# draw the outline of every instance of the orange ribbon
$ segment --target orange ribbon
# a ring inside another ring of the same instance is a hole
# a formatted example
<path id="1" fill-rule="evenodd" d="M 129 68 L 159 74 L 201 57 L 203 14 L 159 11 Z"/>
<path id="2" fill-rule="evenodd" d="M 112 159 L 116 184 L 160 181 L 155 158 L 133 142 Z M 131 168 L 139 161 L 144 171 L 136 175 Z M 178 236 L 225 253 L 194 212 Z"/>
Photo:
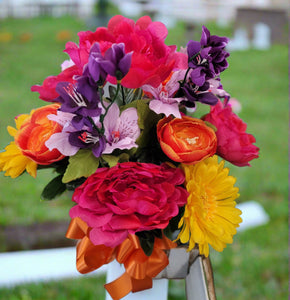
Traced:
<path id="1" fill-rule="evenodd" d="M 169 263 L 168 258 L 164 250 L 175 248 L 176 244 L 163 235 L 162 239 L 155 238 L 153 251 L 150 256 L 146 256 L 140 245 L 139 239 L 134 235 L 128 235 L 127 239 L 115 248 L 111 248 L 104 245 L 93 245 L 89 238 L 89 233 L 91 229 L 84 221 L 79 218 L 73 218 L 70 224 L 66 236 L 73 239 L 81 239 L 77 246 L 77 268 L 80 273 L 88 273 L 115 259 L 120 263 L 124 264 L 126 271 L 118 278 L 112 282 L 105 285 L 105 288 L 114 300 L 118 300 L 130 293 L 152 288 L 152 278 L 158 275 Z"/>
<path id="2" fill-rule="evenodd" d="M 81 239 L 77 245 L 77 256 L 76 263 L 77 269 L 80 273 L 85 274 L 91 272 L 105 264 L 109 263 L 115 259 L 115 248 L 108 247 L 104 245 L 95 245 L 91 242 L 89 238 L 89 234 L 91 229 L 82 219 L 77 217 L 71 220 L 68 230 L 67 229 L 66 237 L 72 239 Z"/>

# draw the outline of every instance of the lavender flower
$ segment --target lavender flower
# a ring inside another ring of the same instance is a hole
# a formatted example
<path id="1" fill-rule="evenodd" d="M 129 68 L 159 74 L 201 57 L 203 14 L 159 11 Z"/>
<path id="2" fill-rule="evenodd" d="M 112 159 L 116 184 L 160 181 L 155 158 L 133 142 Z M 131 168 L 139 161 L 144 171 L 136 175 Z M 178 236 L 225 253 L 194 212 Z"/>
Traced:
<path id="1" fill-rule="evenodd" d="M 66 156 L 72 156 L 76 154 L 80 148 L 75 146 L 71 145 L 69 141 L 69 136 L 71 132 L 75 132 L 77 130 L 71 124 L 72 120 L 75 115 L 74 114 L 60 111 L 57 111 L 57 115 L 54 114 L 48 115 L 47 119 L 54 121 L 59 124 L 63 127 L 62 132 L 59 132 L 52 135 L 51 136 L 45 143 L 46 147 L 51 151 L 54 149 L 56 149 L 62 154 Z"/>
<path id="2" fill-rule="evenodd" d="M 172 115 L 178 118 L 182 118 L 179 109 L 179 103 L 184 100 L 184 97 L 174 97 L 176 93 L 180 87 L 179 81 L 181 81 L 184 77 L 187 70 L 182 70 L 174 72 L 166 83 L 161 83 L 156 89 L 150 85 L 145 85 L 141 87 L 145 92 L 149 92 L 154 98 L 149 102 L 149 108 L 158 114 L 163 113 L 167 116 Z"/>
<path id="3" fill-rule="evenodd" d="M 120 114 L 119 108 L 117 104 L 113 103 L 109 109 L 107 114 L 104 120 L 105 132 L 106 139 L 107 143 L 105 149 L 102 153 L 107 154 L 112 153 L 116 149 L 130 149 L 138 146 L 135 142 L 140 134 L 140 129 L 138 125 L 138 117 L 137 110 L 133 107 L 125 110 Z"/>

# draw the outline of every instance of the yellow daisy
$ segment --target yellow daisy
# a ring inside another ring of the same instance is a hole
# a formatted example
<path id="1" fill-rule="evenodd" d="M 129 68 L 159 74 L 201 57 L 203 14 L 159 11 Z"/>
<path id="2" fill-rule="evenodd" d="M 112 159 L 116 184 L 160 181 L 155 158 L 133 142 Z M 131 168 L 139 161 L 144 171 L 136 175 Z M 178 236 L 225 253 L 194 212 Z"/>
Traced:
<path id="1" fill-rule="evenodd" d="M 224 167 L 224 161 L 218 163 L 218 156 L 213 156 L 202 161 L 195 165 L 182 165 L 182 169 L 184 170 L 186 179 L 186 188 L 189 194 L 184 214 L 179 223 L 179 228 L 182 228 L 177 238 L 183 243 L 189 243 L 189 251 L 194 248 L 198 243 L 200 254 L 207 256 L 209 255 L 209 244 L 216 250 L 221 252 L 226 246 L 226 244 L 233 242 L 233 236 L 236 232 L 236 229 L 242 221 L 241 216 L 241 211 L 235 207 L 236 204 L 235 199 L 239 197 L 238 188 L 234 186 L 236 178 L 228 175 L 229 169 Z"/>
<path id="2" fill-rule="evenodd" d="M 5 176 L 9 176 L 15 178 L 22 174 L 26 170 L 31 176 L 36 177 L 37 169 L 37 163 L 36 163 L 26 156 L 23 155 L 21 150 L 13 140 L 5 149 L 5 151 L 0 153 L 0 171 L 6 171 Z M 6 127 L 10 135 L 14 137 L 17 133 L 21 126 L 27 121 L 28 121 L 33 110 L 30 115 L 23 114 L 19 116 L 15 119 L 16 129 L 10 126 Z"/>

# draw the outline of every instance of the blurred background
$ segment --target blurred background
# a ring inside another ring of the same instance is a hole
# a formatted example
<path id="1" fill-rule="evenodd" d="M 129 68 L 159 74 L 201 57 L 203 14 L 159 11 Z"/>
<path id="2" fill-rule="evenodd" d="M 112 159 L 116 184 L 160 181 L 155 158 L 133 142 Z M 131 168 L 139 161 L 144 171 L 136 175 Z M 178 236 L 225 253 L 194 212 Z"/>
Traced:
<path id="1" fill-rule="evenodd" d="M 94 30 L 98 26 L 106 26 L 109 18 L 118 13 L 135 20 L 142 15 L 150 15 L 154 20 L 163 22 L 169 28 L 166 43 L 184 47 L 189 39 L 200 40 L 201 25 L 206 25 L 212 34 L 231 37 L 228 49 L 230 67 L 220 75 L 224 89 L 242 104 L 239 115 L 248 125 L 247 132 L 254 135 L 260 148 L 260 158 L 251 162 L 252 167 L 239 168 L 229 164 L 230 174 L 237 177 L 237 185 L 240 189 L 239 203 L 254 201 L 261 205 L 268 217 L 268 222 L 237 233 L 232 243 L 221 254 L 211 249 L 211 258 L 214 271 L 217 299 L 226 300 L 265 299 L 288 300 L 288 138 L 288 75 L 289 5 L 287 0 L 151 0 L 135 1 L 117 0 L 79 0 L 0 0 L 0 149 L 4 149 L 12 140 L 5 127 L 14 125 L 14 117 L 46 104 L 38 98 L 38 94 L 30 92 L 30 86 L 40 84 L 47 76 L 59 74 L 61 63 L 68 58 L 63 50 L 67 41 L 78 41 L 77 31 Z M 72 205 L 69 195 L 64 194 L 59 199 L 46 202 L 39 200 L 42 189 L 55 176 L 48 170 L 40 170 L 36 180 L 26 174 L 12 180 L 0 173 L 0 254 L 16 251 L 72 246 L 73 242 L 63 238 L 69 221 L 68 212 Z M 56 299 L 105 299 L 104 287 L 105 275 L 26 284 L 0 288 L 0 299 Z M 170 281 L 169 300 L 185 300 L 184 281 Z M 5 277 L 6 270 L 0 266 L 0 274 Z"/>

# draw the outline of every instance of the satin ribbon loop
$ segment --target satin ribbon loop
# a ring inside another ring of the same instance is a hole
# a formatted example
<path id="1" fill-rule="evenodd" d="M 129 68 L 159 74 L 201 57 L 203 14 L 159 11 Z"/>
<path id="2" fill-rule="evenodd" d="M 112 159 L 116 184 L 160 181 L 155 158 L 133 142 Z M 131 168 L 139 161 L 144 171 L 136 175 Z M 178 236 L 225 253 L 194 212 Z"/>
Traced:
<path id="1" fill-rule="evenodd" d="M 104 245 L 95 245 L 90 241 L 89 235 L 91 228 L 81 219 L 77 217 L 77 218 L 72 219 L 66 234 L 66 237 L 73 239 L 81 239 L 77 245 L 76 265 L 77 269 L 80 273 L 85 274 L 93 271 L 97 269 L 103 265 L 109 263 L 115 259 L 115 248 L 111 248 Z"/>
<path id="2" fill-rule="evenodd" d="M 82 219 L 78 217 L 74 218 L 73 218 L 70 223 L 66 234 L 66 237 L 70 239 L 81 239 L 85 236 L 89 234 L 89 232 L 88 232 L 90 229 L 88 225 Z"/>
<path id="3" fill-rule="evenodd" d="M 66 237 L 73 239 L 80 239 L 77 245 L 77 252 L 76 263 L 78 271 L 83 274 L 90 272 L 115 259 L 120 263 L 124 265 L 126 271 L 118 278 L 112 282 L 105 285 L 106 289 L 114 300 L 118 300 L 130 293 L 152 288 L 153 282 L 153 278 L 159 274 L 169 263 L 167 255 L 164 251 L 176 247 L 176 244 L 163 235 L 162 239 L 155 238 L 153 250 L 151 256 L 146 256 L 136 235 L 129 235 L 121 244 L 114 248 L 111 248 L 104 245 L 94 245 L 91 241 L 89 235 L 91 228 L 79 217 L 72 219 L 66 234 Z"/>
<path id="4" fill-rule="evenodd" d="M 126 271 L 119 278 L 112 282 L 105 285 L 105 287 L 113 299 L 120 299 L 125 296 L 130 292 L 136 292 L 152 288 L 153 282 L 153 278 L 159 274 L 169 263 L 168 258 L 164 250 L 175 248 L 177 245 L 173 242 L 163 235 L 162 239 L 155 238 L 154 246 L 152 254 L 150 256 L 146 256 L 136 235 L 129 235 L 127 239 L 119 246 L 117 248 L 116 260 L 120 263 L 124 264 Z"/>
<path id="5" fill-rule="evenodd" d="M 114 300 L 118 300 L 122 298 L 131 292 L 133 288 L 131 278 L 128 273 L 124 272 L 120 277 L 113 281 L 109 283 L 104 285 L 105 288 L 112 298 Z"/>

